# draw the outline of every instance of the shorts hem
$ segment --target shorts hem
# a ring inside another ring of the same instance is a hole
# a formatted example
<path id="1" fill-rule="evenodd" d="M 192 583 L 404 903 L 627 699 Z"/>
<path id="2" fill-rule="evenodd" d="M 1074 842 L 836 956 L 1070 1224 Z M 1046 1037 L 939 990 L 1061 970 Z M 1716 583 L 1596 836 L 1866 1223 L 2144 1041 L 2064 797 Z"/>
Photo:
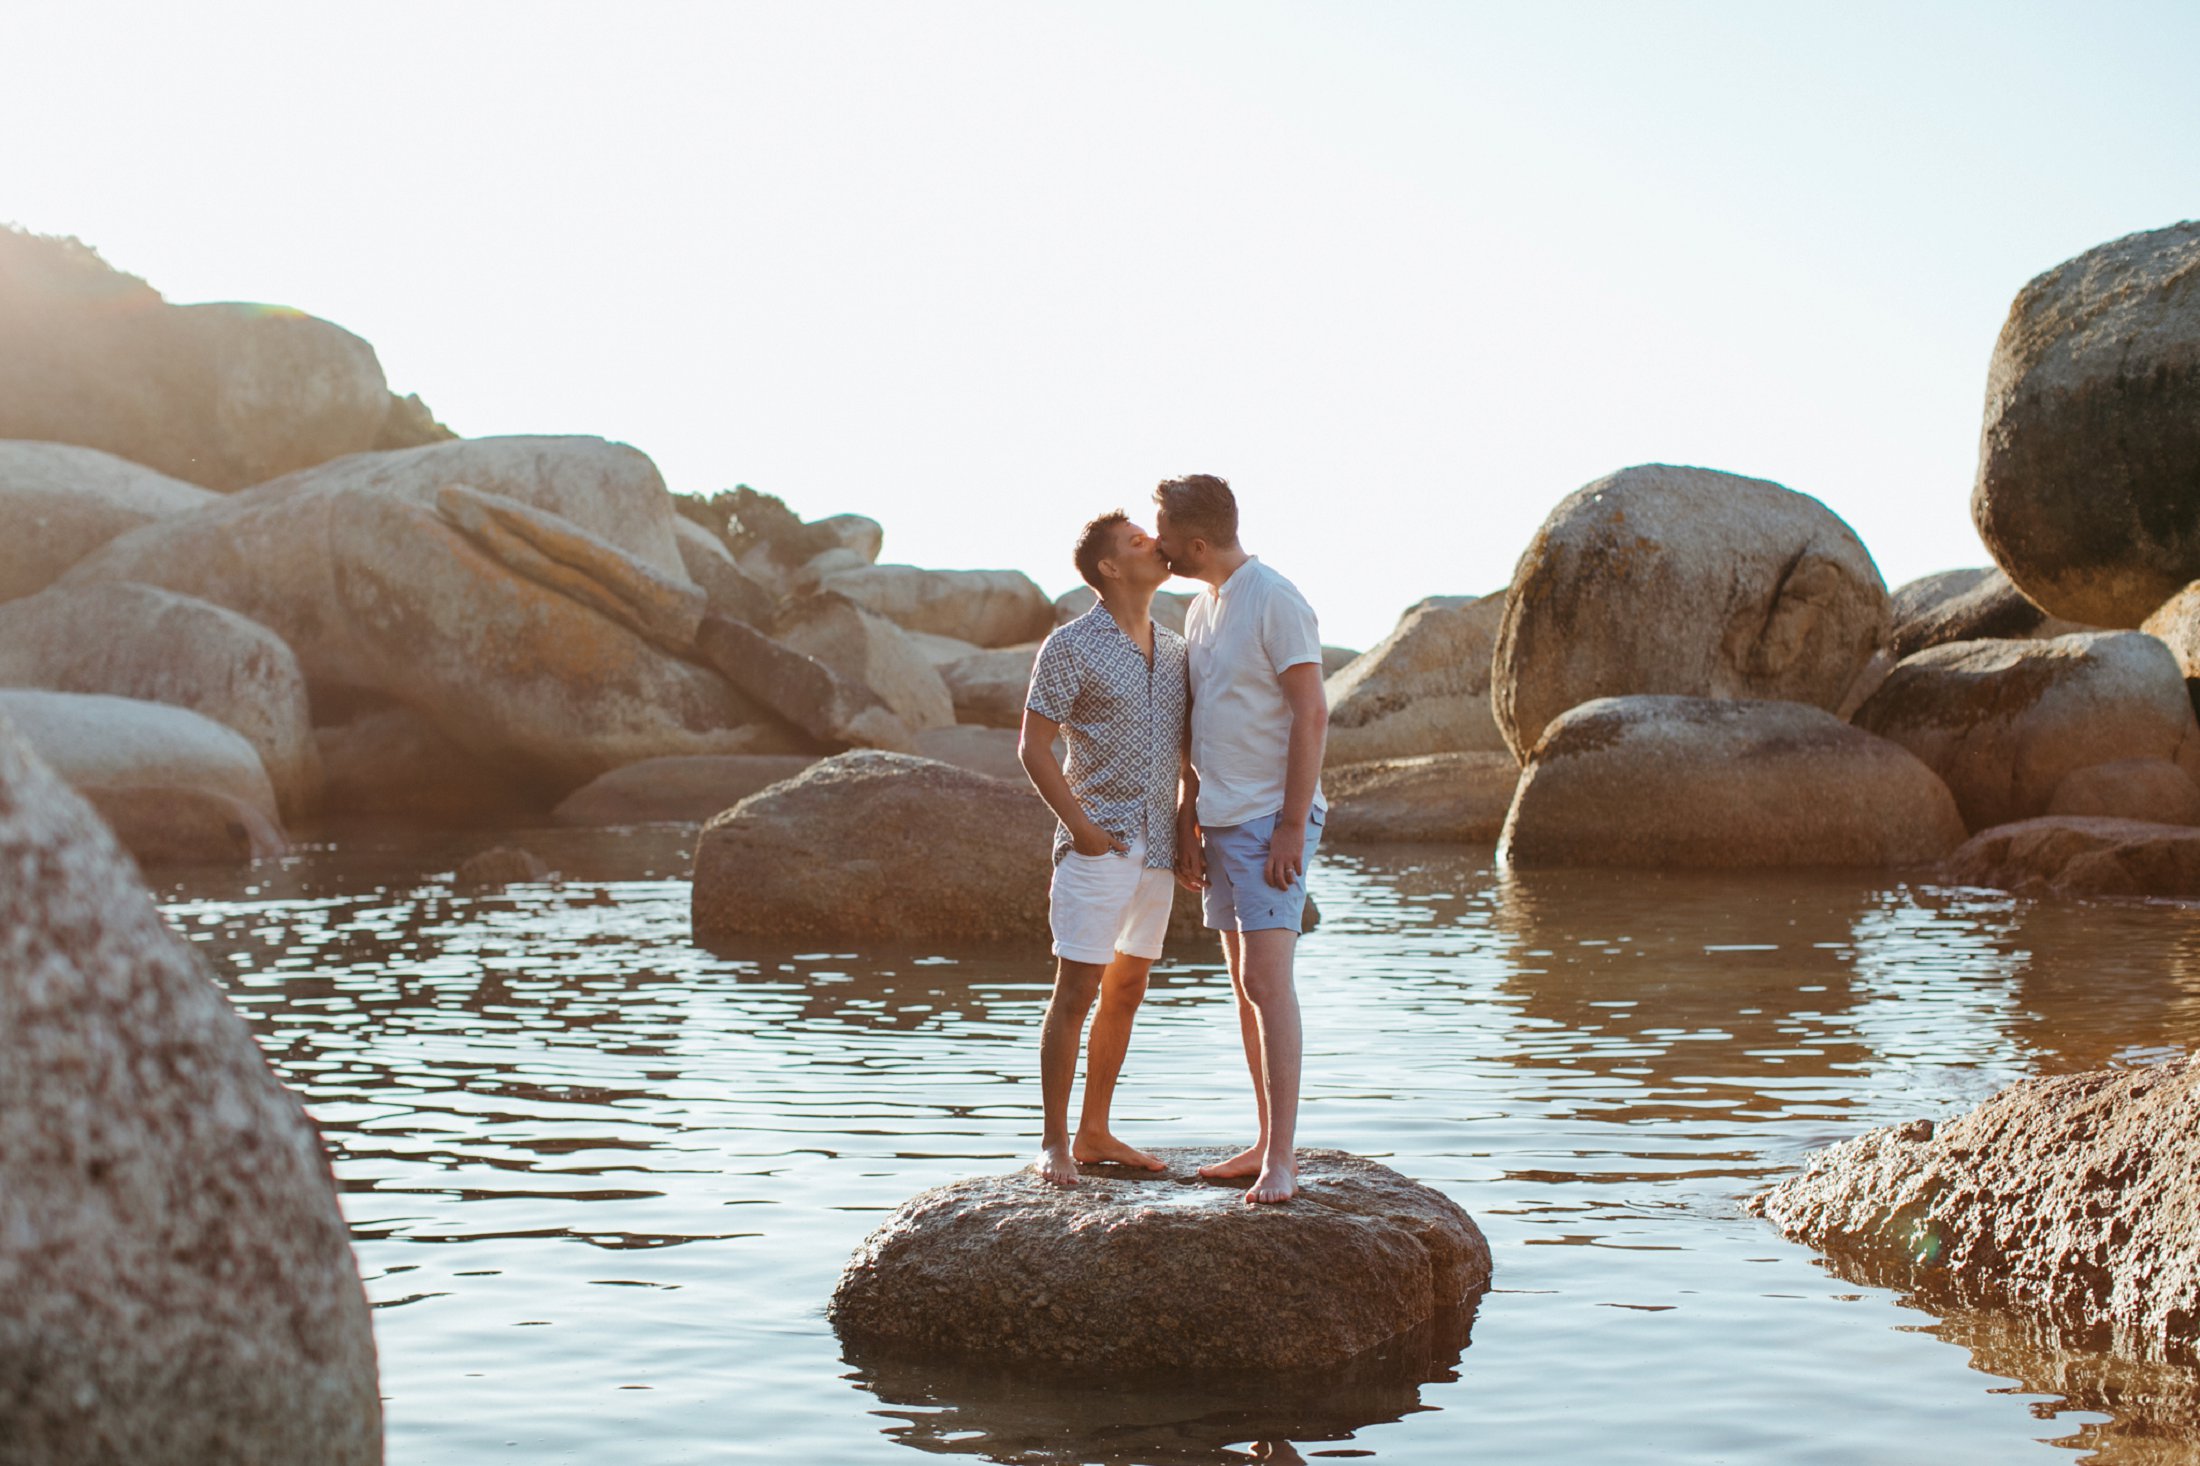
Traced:
<path id="1" fill-rule="evenodd" d="M 1058 942 L 1052 946 L 1053 954 L 1060 958 L 1093 965 L 1106 966 L 1115 955 L 1112 947 L 1099 956 L 1086 955 L 1095 949 L 1087 948 L 1069 948 Z"/>

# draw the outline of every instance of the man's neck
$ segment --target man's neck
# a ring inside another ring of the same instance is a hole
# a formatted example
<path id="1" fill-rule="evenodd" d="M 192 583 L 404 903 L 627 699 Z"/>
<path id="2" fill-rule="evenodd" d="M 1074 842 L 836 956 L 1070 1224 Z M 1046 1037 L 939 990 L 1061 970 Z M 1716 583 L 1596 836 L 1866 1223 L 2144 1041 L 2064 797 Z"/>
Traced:
<path id="1" fill-rule="evenodd" d="M 1151 619 L 1151 605 L 1158 586 L 1136 586 L 1118 584 L 1099 599 L 1124 632 L 1135 640 L 1142 640 L 1144 631 Z"/>
<path id="2" fill-rule="evenodd" d="M 1241 548 L 1234 548 L 1215 551 L 1209 564 L 1196 578 L 1218 589 L 1253 557 Z"/>

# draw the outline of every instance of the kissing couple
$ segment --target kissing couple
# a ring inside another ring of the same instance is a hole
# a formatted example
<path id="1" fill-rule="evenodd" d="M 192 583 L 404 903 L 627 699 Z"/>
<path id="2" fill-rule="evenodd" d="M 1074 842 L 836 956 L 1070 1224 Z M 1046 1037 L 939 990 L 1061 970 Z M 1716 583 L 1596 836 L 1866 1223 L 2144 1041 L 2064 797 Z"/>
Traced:
<path id="1" fill-rule="evenodd" d="M 1075 1185 L 1081 1161 L 1163 1171 L 1164 1163 L 1113 1136 L 1108 1114 L 1135 1017 L 1167 929 L 1177 883 L 1202 894 L 1204 926 L 1220 932 L 1259 1118 L 1256 1142 L 1228 1159 L 1199 1168 L 1206 1178 L 1251 1178 L 1247 1203 L 1288 1202 L 1296 1191 L 1295 1137 L 1303 1041 L 1292 967 L 1305 904 L 1305 879 L 1326 815 L 1319 779 L 1328 722 L 1316 615 L 1294 585 L 1239 546 L 1237 501 L 1225 480 L 1193 474 L 1158 485 L 1152 534 L 1118 511 L 1095 518 L 1079 534 L 1073 557 L 1097 604 L 1050 634 L 1037 655 L 1021 724 L 1020 763 L 1056 817 L 1049 916 L 1057 969 L 1040 1039 L 1044 1135 L 1034 1168 L 1052 1184 Z M 1174 574 L 1202 582 L 1179 636 L 1152 620 L 1153 595 Z M 1087 1017 L 1092 1020 L 1079 1125 L 1068 1129 L 1069 1101 Z M 1052 753 L 1058 735 L 1066 745 L 1066 768 Z"/>

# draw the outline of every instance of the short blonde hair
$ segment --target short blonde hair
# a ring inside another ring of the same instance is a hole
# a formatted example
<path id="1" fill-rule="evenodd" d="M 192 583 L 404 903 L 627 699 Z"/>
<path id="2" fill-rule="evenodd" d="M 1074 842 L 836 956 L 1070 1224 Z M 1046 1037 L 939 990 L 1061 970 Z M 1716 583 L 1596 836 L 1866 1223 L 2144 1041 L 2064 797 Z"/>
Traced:
<path id="1" fill-rule="evenodd" d="M 1227 481 L 1214 475 L 1194 474 L 1165 480 L 1154 490 L 1154 501 L 1171 518 L 1173 528 L 1186 536 L 1205 539 L 1217 549 L 1233 549 L 1238 544 L 1238 509 Z"/>

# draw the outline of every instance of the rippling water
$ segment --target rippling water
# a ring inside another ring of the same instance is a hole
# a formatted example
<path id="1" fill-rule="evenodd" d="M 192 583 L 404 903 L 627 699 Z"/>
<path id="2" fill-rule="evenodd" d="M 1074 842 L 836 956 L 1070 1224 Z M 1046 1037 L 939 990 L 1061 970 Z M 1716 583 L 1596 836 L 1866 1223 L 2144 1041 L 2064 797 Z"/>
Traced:
<path id="1" fill-rule="evenodd" d="M 688 940 L 687 831 L 526 835 L 565 879 L 471 895 L 446 874 L 466 850 L 347 841 L 232 877 L 195 876 L 160 888 L 168 918 L 201 946 L 331 1144 L 375 1314 L 394 1466 L 487 1462 L 908 1461 L 912 1450 L 1031 1462 L 1216 1460 L 1970 1462 L 2200 1460 L 2200 1383 L 2188 1372 L 2108 1361 L 1990 1314 L 1934 1314 L 1897 1292 L 1840 1279 L 1736 1205 L 1815 1147 L 1888 1121 L 1958 1112 L 2020 1075 L 2159 1059 L 2200 1039 L 2200 911 L 2175 905 L 2064 905 L 1826 877 L 1558 874 L 1502 880 L 1482 856 L 1404 849 L 1326 851 L 1314 885 L 1328 920 L 1300 949 L 1309 1051 L 1302 1141 L 1376 1156 L 1463 1202 L 1490 1235 L 1497 1274 L 1446 1377 L 1419 1387 L 1346 1377 L 1287 1389 L 1040 1385 L 988 1373 L 849 1362 L 821 1314 L 841 1261 L 882 1215 L 925 1186 L 1020 1163 L 1036 1140 L 1036 1038 L 1049 975 L 1044 951 L 694 949 Z M 1252 1108 L 1224 978 L 1205 950 L 1158 967 L 1118 1100 L 1119 1130 L 1137 1143 L 1188 1144 L 1248 1139 Z"/>

